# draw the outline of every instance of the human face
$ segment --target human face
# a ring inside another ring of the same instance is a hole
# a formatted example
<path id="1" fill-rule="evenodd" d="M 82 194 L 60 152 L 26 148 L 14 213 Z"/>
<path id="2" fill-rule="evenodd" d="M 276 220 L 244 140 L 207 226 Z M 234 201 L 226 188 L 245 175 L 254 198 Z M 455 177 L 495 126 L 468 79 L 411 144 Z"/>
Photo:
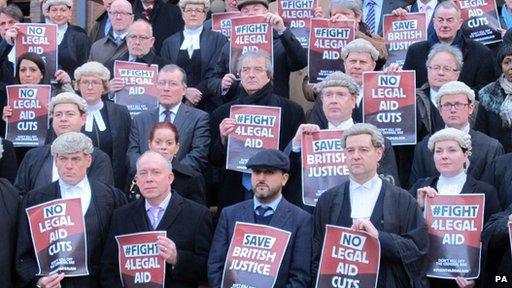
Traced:
<path id="1" fill-rule="evenodd" d="M 81 115 L 77 105 L 72 103 L 63 103 L 55 106 L 52 115 L 53 120 L 52 122 L 52 126 L 57 136 L 67 132 L 80 132 L 80 131 L 86 120 L 86 115 L 85 113 Z"/>
<path id="2" fill-rule="evenodd" d="M 512 82 L 512 55 L 509 55 L 505 57 L 501 63 L 501 66 L 502 72 L 505 77 L 508 81 Z"/>
<path id="3" fill-rule="evenodd" d="M 355 20 L 356 24 L 358 24 L 361 22 L 361 16 L 358 12 L 357 14 L 351 9 L 338 7 L 334 7 L 331 11 L 331 17 L 335 17 L 336 16 L 340 17 L 340 19 L 349 20 Z"/>
<path id="4" fill-rule="evenodd" d="M 167 108 L 171 108 L 181 102 L 186 91 L 186 86 L 182 83 L 183 77 L 181 71 L 177 70 L 171 72 L 160 72 L 158 76 L 157 86 L 159 90 L 158 98 L 159 104 Z"/>
<path id="5" fill-rule="evenodd" d="M 51 7 L 50 5 L 48 12 L 48 16 L 54 24 L 61 25 L 68 23 L 70 19 L 72 14 L 72 10 L 66 5 L 52 5 Z"/>
<path id="6" fill-rule="evenodd" d="M 463 129 L 461 128 L 466 127 L 469 121 L 469 117 L 473 112 L 474 107 L 472 103 L 470 105 L 468 97 L 464 94 L 452 94 L 450 95 L 445 95 L 441 97 L 439 110 L 444 122 L 445 122 L 446 126 L 458 129 Z M 456 105 L 461 106 L 459 110 L 453 105 Z"/>
<path id="7" fill-rule="evenodd" d="M 183 10 L 182 16 L 185 24 L 185 27 L 189 29 L 195 29 L 201 26 L 205 20 L 206 18 L 206 13 L 204 5 L 200 4 L 187 4 Z"/>
<path id="8" fill-rule="evenodd" d="M 427 68 L 428 75 L 428 80 L 430 87 L 436 90 L 440 88 L 443 85 L 448 82 L 454 81 L 458 79 L 460 74 L 460 70 L 458 70 L 456 62 L 454 57 L 450 53 L 444 52 L 440 52 L 435 55 L 431 60 L 430 64 Z"/>
<path id="9" fill-rule="evenodd" d="M 271 81 L 267 74 L 266 63 L 265 58 L 261 57 L 256 58 L 250 59 L 246 58 L 242 63 L 240 72 L 241 82 L 242 85 L 248 94 L 250 95 L 256 92 L 262 88 Z"/>
<path id="10" fill-rule="evenodd" d="M 376 63 L 372 58 L 370 54 L 365 52 L 351 52 L 347 57 L 345 61 L 344 60 L 345 73 L 350 76 L 355 80 L 358 85 L 362 85 L 362 76 L 363 72 L 372 71 L 375 69 Z"/>
<path id="11" fill-rule="evenodd" d="M 95 104 L 101 101 L 101 96 L 104 91 L 104 87 L 103 82 L 99 77 L 93 76 L 82 76 L 78 82 L 80 91 L 82 98 L 84 98 L 88 104 Z"/>
<path id="12" fill-rule="evenodd" d="M 55 164 L 60 178 L 67 184 L 71 185 L 75 185 L 85 178 L 87 171 L 91 164 L 92 160 L 92 156 L 83 152 L 75 152 L 77 153 L 61 154 L 57 154 L 55 157 Z"/>
<path id="13" fill-rule="evenodd" d="M 445 141 L 439 141 L 435 143 L 434 150 L 434 160 L 436 168 L 440 174 L 446 177 L 453 177 L 461 173 L 464 168 L 464 164 L 468 158 L 467 153 L 463 152 L 462 148 L 460 146 L 457 141 L 451 140 L 447 140 Z"/>
<path id="14" fill-rule="evenodd" d="M 250 16 L 266 14 L 268 11 L 268 10 L 264 5 L 260 3 L 255 3 L 257 4 L 248 4 L 243 6 L 240 10 L 241 14 L 244 16 Z"/>
<path id="15" fill-rule="evenodd" d="M 141 22 L 134 22 L 128 29 L 128 34 L 126 37 L 127 44 L 130 55 L 137 57 L 142 57 L 148 54 L 150 50 L 154 43 L 154 38 L 150 33 L 149 27 L 145 24 Z"/>
<path id="16" fill-rule="evenodd" d="M 342 122 L 347 120 L 351 118 L 352 112 L 356 105 L 356 96 L 351 95 L 347 87 L 328 87 L 323 89 L 322 96 L 322 108 L 325 115 L 328 121 L 334 125 L 338 125 Z"/>
<path id="17" fill-rule="evenodd" d="M 346 140 L 346 146 L 345 150 L 347 157 L 347 161 L 351 178 L 360 184 L 366 183 L 369 180 L 376 175 L 378 163 L 383 155 L 383 148 L 376 148 L 372 145 L 371 136 L 368 134 L 361 134 L 359 135 L 348 136 Z"/>
<path id="18" fill-rule="evenodd" d="M 126 1 L 122 0 L 123 1 L 114 1 L 111 6 L 108 14 L 111 21 L 113 30 L 118 34 L 124 34 L 127 30 L 130 24 L 133 22 L 134 18 L 132 11 L 131 5 Z"/>
<path id="19" fill-rule="evenodd" d="M 23 59 L 20 63 L 19 68 L 18 66 L 19 72 L 20 84 L 38 84 L 42 81 L 43 77 L 42 73 L 38 66 L 33 62 L 29 60 L 25 59 Z"/>
<path id="20" fill-rule="evenodd" d="M 434 28 L 437 36 L 441 42 L 451 44 L 455 37 L 463 22 L 458 11 L 454 8 L 449 8 L 439 7 L 436 12 L 433 18 L 434 24 Z"/>
<path id="21" fill-rule="evenodd" d="M 226 0 L 225 3 L 226 8 L 226 12 L 232 12 L 234 11 L 239 12 L 238 8 L 237 7 L 237 0 Z"/>
<path id="22" fill-rule="evenodd" d="M 0 13 L 0 35 L 4 40 L 6 31 L 10 28 L 15 24 L 19 22 L 15 20 L 15 19 L 4 13 Z"/>
<path id="23" fill-rule="evenodd" d="M 269 203 L 276 199 L 280 195 L 282 189 L 286 183 L 289 177 L 287 173 L 282 172 L 281 170 L 277 170 L 264 168 L 253 168 L 251 175 L 252 188 L 254 195 L 260 202 L 265 203 Z"/>
<path id="24" fill-rule="evenodd" d="M 135 178 L 137 184 L 143 197 L 153 206 L 159 205 L 170 193 L 170 188 L 174 178 L 173 172 L 169 170 L 167 166 L 166 160 L 161 157 L 157 157 L 154 155 L 148 155 L 137 163 L 137 172 Z"/>
<path id="25" fill-rule="evenodd" d="M 159 153 L 163 156 L 168 160 L 172 160 L 178 152 L 179 148 L 179 144 L 176 140 L 176 135 L 172 130 L 168 129 L 157 129 L 154 134 L 153 139 L 148 140 L 148 145 L 150 150 Z"/>

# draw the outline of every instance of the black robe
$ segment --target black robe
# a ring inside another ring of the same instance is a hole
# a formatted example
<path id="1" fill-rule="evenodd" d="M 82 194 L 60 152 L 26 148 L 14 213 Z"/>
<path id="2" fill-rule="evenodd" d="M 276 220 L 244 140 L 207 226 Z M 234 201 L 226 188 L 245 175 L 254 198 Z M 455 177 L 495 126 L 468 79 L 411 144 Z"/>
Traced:
<path id="1" fill-rule="evenodd" d="M 74 79 L 74 70 L 89 60 L 88 59 L 91 42 L 86 33 L 80 28 L 69 24 L 62 41 L 58 47 L 58 64 L 59 68 L 65 71 L 69 75 L 71 79 Z M 48 75 L 52 78 L 53 78 L 53 75 Z"/>
<path id="2" fill-rule="evenodd" d="M 0 155 L 0 178 L 5 178 L 12 183 L 14 183 L 17 173 L 18 167 L 16 154 L 13 145 L 10 141 L 1 138 L 1 145 L 4 151 Z"/>
<path id="3" fill-rule="evenodd" d="M 502 210 L 505 210 L 512 202 L 512 171 L 511 167 L 512 159 L 512 153 L 509 153 L 496 158 L 491 165 L 485 172 L 481 180 L 485 182 L 490 184 L 496 188 L 498 197 Z"/>
<path id="4" fill-rule="evenodd" d="M 0 270 L 0 283 L 2 283 L 2 287 L 13 288 L 14 280 L 14 267 L 16 243 L 18 208 L 20 200 L 18 191 L 6 179 L 0 178 L 0 242 L 2 246 L 0 250 L 0 263 L 2 263 Z"/>

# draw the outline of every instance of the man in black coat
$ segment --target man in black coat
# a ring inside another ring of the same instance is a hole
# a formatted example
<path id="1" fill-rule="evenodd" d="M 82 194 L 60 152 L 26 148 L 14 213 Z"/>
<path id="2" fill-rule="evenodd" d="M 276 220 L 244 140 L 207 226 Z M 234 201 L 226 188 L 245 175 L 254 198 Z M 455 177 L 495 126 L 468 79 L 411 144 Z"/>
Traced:
<path id="1" fill-rule="evenodd" d="M 71 287 L 80 288 L 99 287 L 99 266 L 113 211 L 127 202 L 122 192 L 111 186 L 89 179 L 86 172 L 91 165 L 93 148 L 92 141 L 82 133 L 74 132 L 69 132 L 61 135 L 53 142 L 51 149 L 60 179 L 54 182 L 31 191 L 23 199 L 18 217 L 19 221 L 16 254 L 17 287 Z M 29 221 L 25 210 L 30 207 L 57 199 L 67 199 L 80 197 L 85 223 L 88 276 L 73 277 L 65 278 L 63 273 L 57 273 L 52 275 L 36 276 L 39 270 L 30 229 Z"/>
<path id="2" fill-rule="evenodd" d="M 19 193 L 12 185 L 9 181 L 3 178 L 0 178 L 0 237 L 0 241 L 3 247 L 0 251 L 0 263 L 2 263 L 0 270 L 0 282 L 5 287 L 9 288 L 14 287 L 14 267 L 17 227 L 16 228 L 18 213 L 18 208 L 20 200 Z"/>
<path id="3" fill-rule="evenodd" d="M 167 237 L 159 237 L 158 243 L 160 255 L 166 260 L 165 287 L 189 288 L 198 287 L 198 282 L 206 278 L 206 268 L 212 233 L 212 227 L 211 214 L 207 208 L 183 197 L 171 190 L 173 178 L 172 165 L 161 155 L 155 152 L 150 151 L 143 153 L 137 162 L 137 169 L 136 180 L 143 197 L 115 211 L 113 216 L 109 234 L 103 255 L 101 268 L 102 274 L 101 278 L 102 287 L 122 287 L 119 271 L 118 252 L 115 236 L 126 234 L 156 230 L 167 230 Z M 154 213 L 155 208 L 158 212 Z"/>
<path id="4" fill-rule="evenodd" d="M 234 132 L 236 125 L 235 119 L 229 118 L 231 105 L 249 105 L 273 106 L 281 108 L 280 136 L 279 141 L 279 149 L 283 150 L 293 137 L 295 132 L 301 123 L 304 123 L 305 119 L 304 113 L 302 109 L 299 105 L 292 101 L 274 94 L 271 82 L 272 76 L 272 64 L 268 55 L 261 51 L 257 52 L 248 52 L 240 57 L 238 62 L 237 69 L 241 77 L 241 87 L 236 99 L 219 107 L 212 113 L 211 128 L 212 141 L 211 142 L 209 157 L 212 164 L 220 168 L 220 183 L 218 199 L 220 209 L 229 205 L 237 203 L 251 198 L 250 187 L 244 186 L 243 178 L 248 179 L 248 174 L 226 169 L 227 141 L 228 135 Z"/>
<path id="5" fill-rule="evenodd" d="M 289 98 L 289 83 L 290 73 L 301 69 L 307 66 L 307 55 L 305 50 L 290 30 L 286 28 L 281 17 L 275 14 L 268 12 L 268 0 L 239 0 L 238 7 L 243 16 L 249 16 L 262 15 L 267 17 L 267 21 L 273 26 L 273 64 L 274 68 L 273 73 L 275 81 L 274 82 L 273 92 L 282 97 Z M 230 50 L 230 46 L 227 42 L 223 48 L 218 60 L 212 68 L 211 66 L 207 74 L 208 82 L 208 88 L 211 94 L 221 94 L 224 99 L 224 104 L 237 95 L 237 90 L 240 89 L 236 82 L 238 77 L 229 72 Z"/>
<path id="6" fill-rule="evenodd" d="M 509 168 L 512 162 L 512 153 L 507 153 L 496 158 L 484 173 L 481 180 L 490 184 L 496 188 L 498 197 L 502 210 L 504 210 L 512 204 L 512 169 Z"/>

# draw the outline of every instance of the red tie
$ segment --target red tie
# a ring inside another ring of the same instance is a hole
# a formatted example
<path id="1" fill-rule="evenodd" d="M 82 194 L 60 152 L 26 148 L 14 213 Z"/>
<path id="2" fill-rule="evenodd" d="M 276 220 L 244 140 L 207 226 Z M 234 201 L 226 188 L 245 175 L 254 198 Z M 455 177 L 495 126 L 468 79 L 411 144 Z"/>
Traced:
<path id="1" fill-rule="evenodd" d="M 151 14 L 153 10 L 153 6 L 151 6 L 146 9 L 145 9 L 141 12 L 142 16 L 143 16 L 149 21 L 151 17 Z"/>

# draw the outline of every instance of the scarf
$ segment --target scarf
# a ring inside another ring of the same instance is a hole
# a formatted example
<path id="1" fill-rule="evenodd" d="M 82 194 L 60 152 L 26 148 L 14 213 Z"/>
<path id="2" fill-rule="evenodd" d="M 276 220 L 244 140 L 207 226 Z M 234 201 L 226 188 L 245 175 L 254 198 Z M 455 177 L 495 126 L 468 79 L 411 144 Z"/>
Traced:
<path id="1" fill-rule="evenodd" d="M 507 5 L 506 4 L 502 6 L 501 15 L 506 25 L 506 29 L 508 29 L 512 28 L 512 16 L 510 11 L 509 10 Z"/>
<path id="2" fill-rule="evenodd" d="M 259 90 L 251 95 L 248 95 L 244 88 L 240 89 L 240 98 L 239 100 L 240 104 L 251 105 L 271 106 L 270 103 L 271 98 L 273 91 L 273 87 L 271 83 L 272 82 L 269 82 L 263 87 Z"/>
<path id="3" fill-rule="evenodd" d="M 508 81 L 505 77 L 504 75 L 501 75 L 499 79 L 500 86 L 502 87 L 506 95 L 507 95 L 500 107 L 500 113 L 499 113 L 503 123 L 503 127 L 512 127 L 512 82 Z"/>

